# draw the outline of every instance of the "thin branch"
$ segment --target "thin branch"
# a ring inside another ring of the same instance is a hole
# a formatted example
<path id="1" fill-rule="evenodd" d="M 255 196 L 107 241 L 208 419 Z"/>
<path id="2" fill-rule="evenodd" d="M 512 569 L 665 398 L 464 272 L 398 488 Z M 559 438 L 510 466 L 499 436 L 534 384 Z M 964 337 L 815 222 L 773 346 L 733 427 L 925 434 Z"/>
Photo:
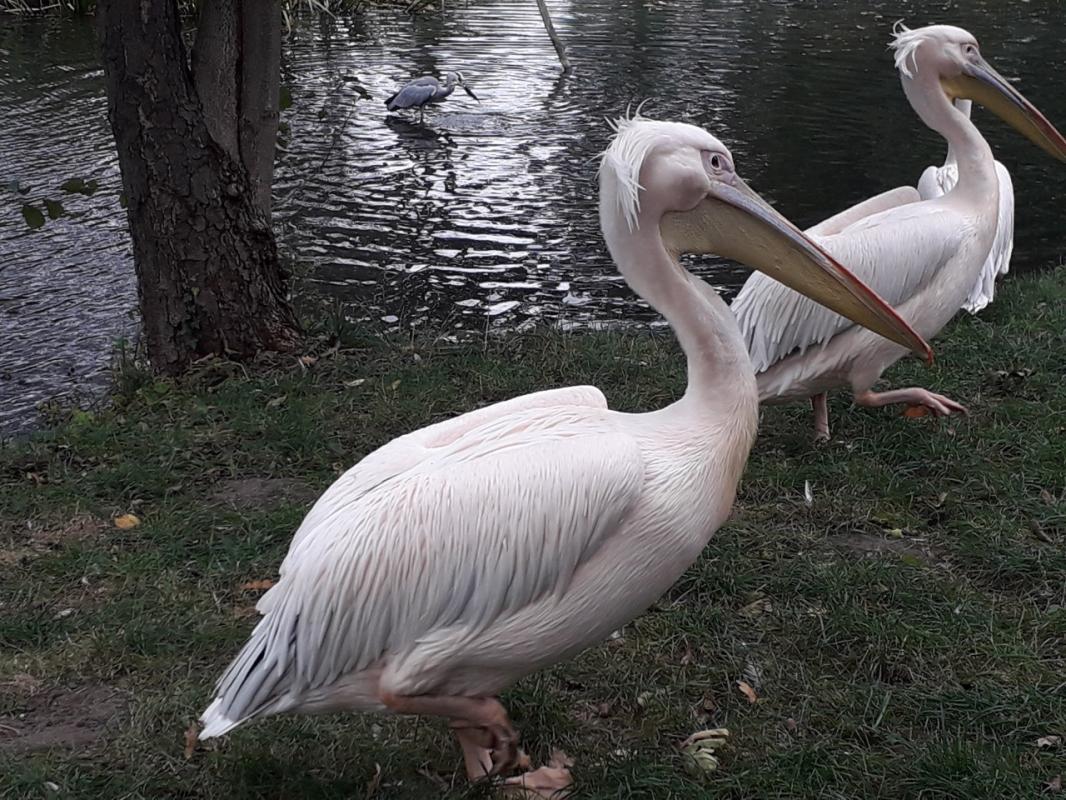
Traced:
<path id="1" fill-rule="evenodd" d="M 537 0 L 537 4 L 546 30 L 554 46 L 563 69 L 564 74 L 571 72 L 571 66 L 566 53 L 565 47 L 557 34 L 551 19 L 549 13 L 545 0 Z"/>

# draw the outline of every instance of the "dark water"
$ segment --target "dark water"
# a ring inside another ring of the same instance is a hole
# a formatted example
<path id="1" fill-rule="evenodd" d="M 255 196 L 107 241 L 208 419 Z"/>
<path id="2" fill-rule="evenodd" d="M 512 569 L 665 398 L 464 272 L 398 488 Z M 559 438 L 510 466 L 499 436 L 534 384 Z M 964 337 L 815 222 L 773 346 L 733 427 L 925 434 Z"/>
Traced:
<path id="1" fill-rule="evenodd" d="M 646 99 L 645 114 L 703 125 L 732 147 L 741 175 L 803 226 L 888 187 L 915 182 L 925 165 L 943 160 L 943 144 L 920 124 L 905 102 L 885 47 L 892 21 L 957 23 L 977 34 L 986 56 L 1059 126 L 1066 125 L 1065 5 L 1060 0 L 940 2 L 865 0 L 852 2 L 720 0 L 555 0 L 550 3 L 559 33 L 570 44 L 575 73 L 564 81 L 532 0 L 472 0 L 415 18 L 390 10 L 300 21 L 285 44 L 283 82 L 292 88 L 276 179 L 277 217 L 283 247 L 321 290 L 347 304 L 348 315 L 403 326 L 444 323 L 458 329 L 519 326 L 543 317 L 578 326 L 613 319 L 651 319 L 620 284 L 601 244 L 595 212 L 594 160 L 610 134 L 602 119 Z M 90 21 L 0 19 L 0 433 L 28 428 L 38 400 L 101 385 L 115 340 L 135 336 L 135 285 Z M 1014 176 L 1017 199 L 1016 271 L 1061 261 L 1066 171 L 979 109 L 974 117 Z M 421 126 L 387 115 L 381 100 L 411 75 L 461 69 L 483 102 L 479 105 L 458 92 Z M 36 231 L 28 230 L 19 212 L 22 201 L 59 198 L 68 214 Z M 694 267 L 719 286 L 735 289 L 745 274 L 710 259 Z M 96 179 L 101 187 L 93 197 L 64 194 L 57 187 L 73 176 Z M 24 197 L 1 188 L 13 179 L 31 190 Z"/>

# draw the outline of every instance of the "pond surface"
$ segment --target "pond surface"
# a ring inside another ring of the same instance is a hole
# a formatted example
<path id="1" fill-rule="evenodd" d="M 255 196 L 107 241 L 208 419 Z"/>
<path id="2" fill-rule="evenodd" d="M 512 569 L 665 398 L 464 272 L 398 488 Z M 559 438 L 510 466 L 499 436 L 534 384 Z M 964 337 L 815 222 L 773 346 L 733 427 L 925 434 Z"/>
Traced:
<path id="1" fill-rule="evenodd" d="M 533 0 L 452 0 L 445 11 L 410 17 L 392 8 L 300 21 L 285 43 L 283 81 L 292 91 L 278 158 L 276 219 L 283 248 L 319 290 L 343 303 L 346 315 L 403 327 L 432 324 L 469 330 L 519 326 L 542 317 L 577 326 L 613 320 L 655 320 L 618 280 L 600 240 L 595 209 L 595 159 L 610 135 L 603 121 L 646 99 L 645 114 L 703 125 L 732 147 L 741 175 L 790 217 L 804 226 L 886 188 L 916 181 L 923 167 L 943 159 L 944 146 L 908 109 L 885 47 L 893 20 L 902 17 L 912 26 L 938 21 L 964 25 L 977 35 L 989 60 L 1060 126 L 1066 125 L 1065 5 L 1060 0 L 937 2 L 870 0 L 849 2 L 765 0 L 553 0 L 550 4 L 559 33 L 569 44 L 575 73 L 563 80 Z M 91 20 L 0 19 L 0 434 L 28 429 L 36 403 L 55 395 L 92 391 L 103 383 L 115 341 L 135 336 L 137 295 Z M 1062 260 L 1066 171 L 979 108 L 974 117 L 1014 176 L 1018 204 L 1014 270 L 1034 269 Z M 382 100 L 412 75 L 460 69 L 481 99 L 480 105 L 459 92 L 427 116 L 425 126 L 386 113 Z M 29 231 L 19 211 L 23 201 L 61 200 L 66 215 Z M 726 290 L 736 289 L 746 273 L 728 264 L 706 259 L 693 269 Z M 97 180 L 100 189 L 93 195 L 64 194 L 58 187 L 71 176 Z M 2 188 L 13 180 L 29 192 L 23 195 Z"/>

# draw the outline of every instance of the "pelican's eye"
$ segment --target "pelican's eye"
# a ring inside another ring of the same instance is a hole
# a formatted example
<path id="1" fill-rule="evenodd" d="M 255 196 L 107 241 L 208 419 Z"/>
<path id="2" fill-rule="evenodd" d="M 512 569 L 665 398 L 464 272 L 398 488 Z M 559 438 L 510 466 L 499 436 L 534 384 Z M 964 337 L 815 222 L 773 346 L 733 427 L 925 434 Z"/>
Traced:
<path id="1" fill-rule="evenodd" d="M 732 166 L 727 156 L 721 153 L 705 151 L 703 154 L 703 159 L 705 168 L 709 174 L 719 174 L 731 172 Z"/>
<path id="2" fill-rule="evenodd" d="M 964 53 L 969 57 L 975 57 L 979 55 L 979 53 L 977 45 L 972 43 L 966 43 L 963 48 Z"/>

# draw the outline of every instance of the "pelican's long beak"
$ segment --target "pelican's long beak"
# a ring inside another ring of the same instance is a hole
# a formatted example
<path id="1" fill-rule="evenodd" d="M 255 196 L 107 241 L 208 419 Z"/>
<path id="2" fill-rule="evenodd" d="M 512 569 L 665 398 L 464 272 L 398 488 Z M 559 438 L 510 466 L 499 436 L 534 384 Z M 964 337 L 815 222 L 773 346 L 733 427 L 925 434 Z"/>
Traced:
<path id="1" fill-rule="evenodd" d="M 474 93 L 471 89 L 464 84 L 459 84 L 463 89 L 471 98 L 480 103 L 479 99 Z"/>
<path id="2" fill-rule="evenodd" d="M 711 189 L 703 201 L 692 211 L 666 213 L 662 219 L 661 226 L 664 242 L 681 244 L 679 251 L 712 253 L 735 260 L 760 271 L 851 320 L 915 352 L 931 362 L 932 352 L 929 346 L 885 301 L 773 208 L 736 176 L 731 183 L 712 180 Z"/>
<path id="3" fill-rule="evenodd" d="M 940 80 L 950 99 L 965 98 L 977 102 L 986 107 L 1056 159 L 1066 162 L 1066 139 L 1047 119 L 1043 114 L 982 58 L 978 57 L 976 61 L 967 64 L 962 74 L 953 78 Z"/>

